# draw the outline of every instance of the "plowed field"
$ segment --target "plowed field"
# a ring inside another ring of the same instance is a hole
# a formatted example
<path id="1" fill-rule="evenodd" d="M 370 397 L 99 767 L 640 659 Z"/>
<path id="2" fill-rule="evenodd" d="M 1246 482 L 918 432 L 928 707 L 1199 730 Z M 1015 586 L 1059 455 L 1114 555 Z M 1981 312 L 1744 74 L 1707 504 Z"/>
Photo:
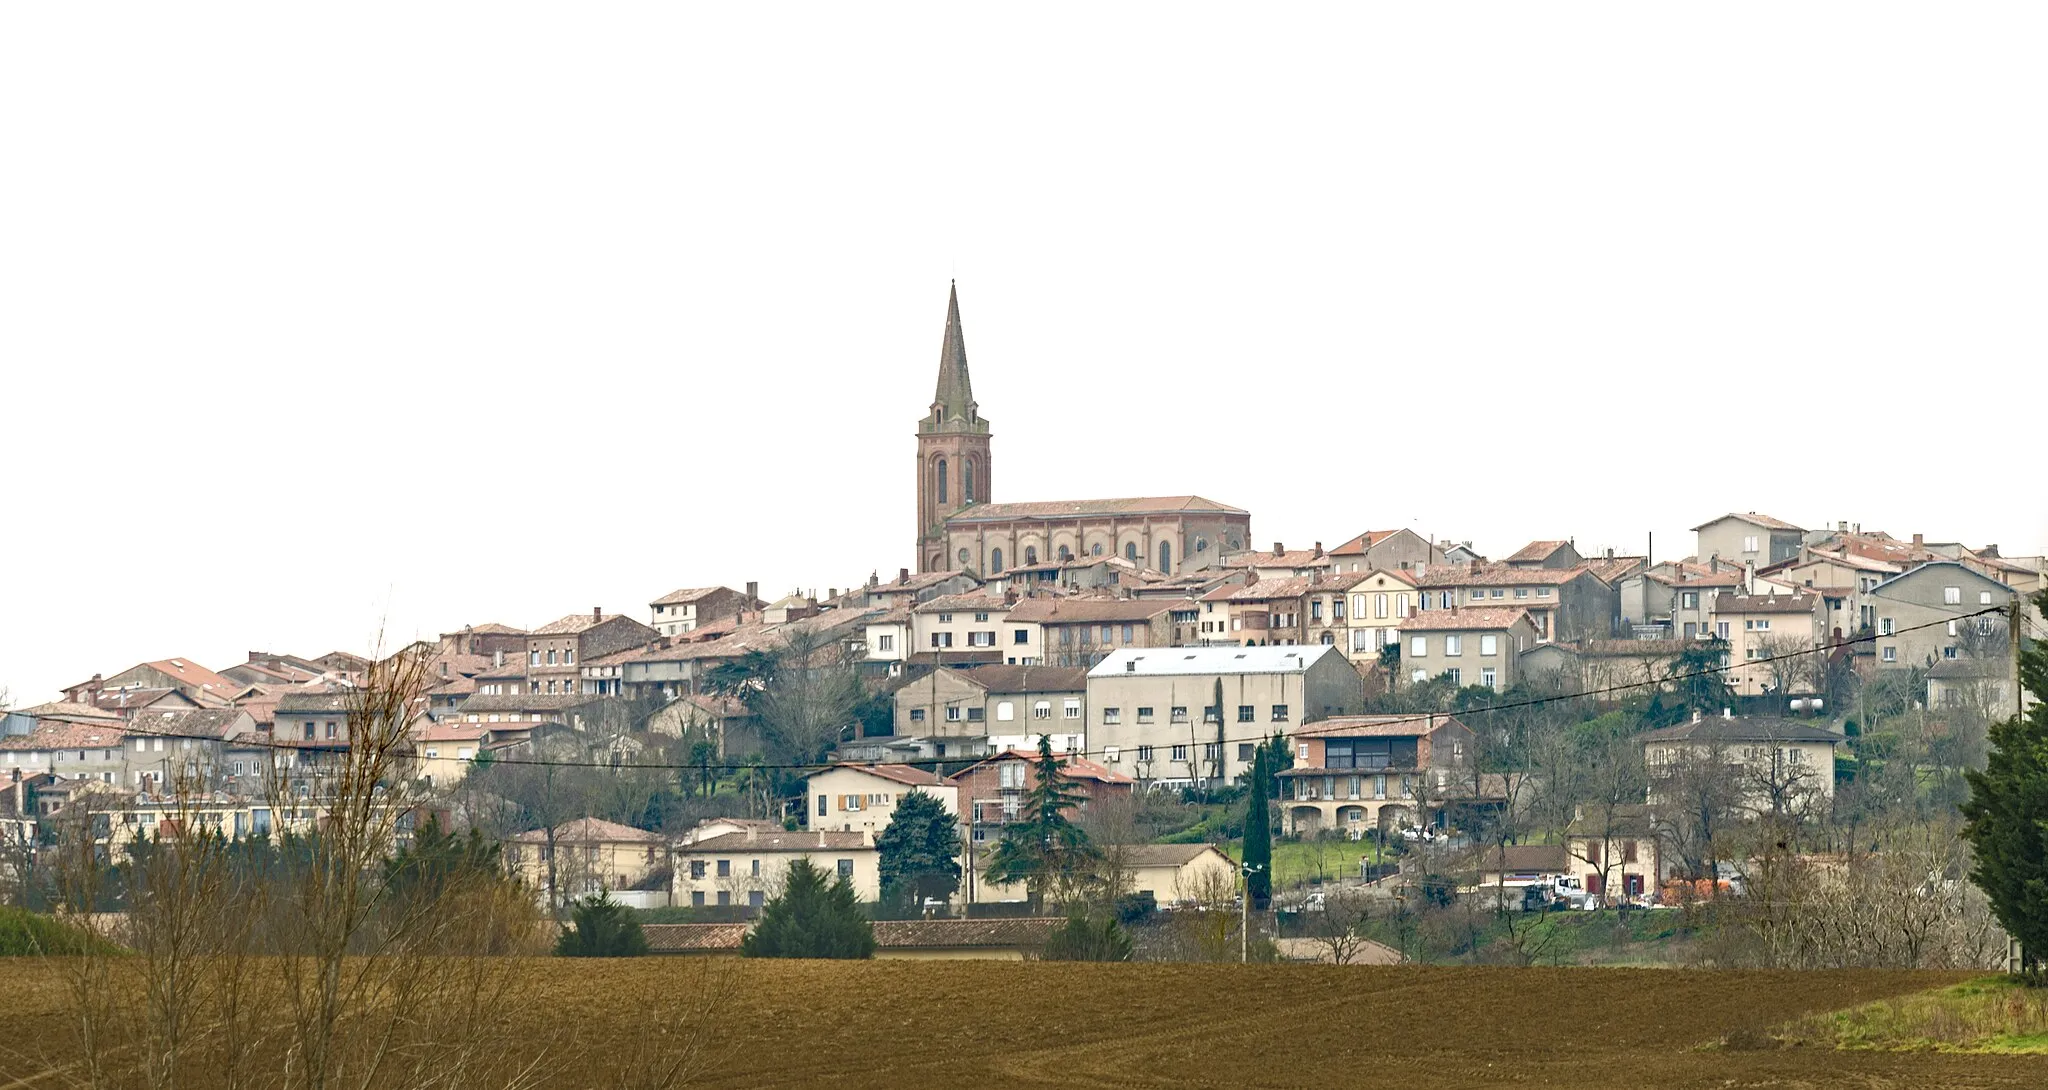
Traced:
<path id="1" fill-rule="evenodd" d="M 1801 1015 L 1953 982 L 1958 975 L 1890 972 L 1722 973 L 1665 970 L 1075 964 L 885 961 L 864 963 L 734 962 L 733 995 L 716 1020 L 722 1061 L 701 1086 L 951 1087 L 1343 1087 L 1373 1085 L 1413 1090 L 1442 1087 L 1554 1086 L 1575 1088 L 2048 1086 L 2048 1062 L 2036 1057 L 1695 1048 L 1733 1033 L 1764 1030 Z M 647 1023 L 632 1014 L 691 978 L 696 963 L 653 958 L 618 962 L 537 960 L 523 964 L 517 1002 L 503 1006 L 510 1052 L 550 1041 L 545 1086 L 613 1085 L 590 1057 L 630 1052 Z M 43 1070 L 67 1058 L 50 1048 L 69 1037 L 61 988 L 47 967 L 24 960 L 10 965 L 0 1012 L 0 1042 L 9 1046 L 0 1086 L 64 1086 Z"/>

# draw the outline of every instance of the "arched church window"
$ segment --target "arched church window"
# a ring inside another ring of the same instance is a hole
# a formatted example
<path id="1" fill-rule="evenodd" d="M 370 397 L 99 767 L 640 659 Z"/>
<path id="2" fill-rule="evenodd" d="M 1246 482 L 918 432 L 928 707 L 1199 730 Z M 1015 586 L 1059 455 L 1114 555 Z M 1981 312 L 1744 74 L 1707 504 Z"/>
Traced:
<path id="1" fill-rule="evenodd" d="M 962 495 L 964 503 L 971 504 L 975 502 L 976 496 L 976 462 L 972 457 L 965 461 L 965 470 L 962 481 Z"/>
<path id="2" fill-rule="evenodd" d="M 1158 547 L 1158 570 L 1163 573 L 1171 574 L 1171 563 L 1172 555 L 1170 542 L 1161 541 Z"/>
<path id="3" fill-rule="evenodd" d="M 1071 549 L 1065 545 L 1061 545 L 1058 549 L 1058 557 L 1062 562 L 1072 560 L 1072 555 Z"/>
<path id="4" fill-rule="evenodd" d="M 942 457 L 937 461 L 936 476 L 936 485 L 937 503 L 948 503 L 948 467 L 946 459 Z"/>
<path id="5" fill-rule="evenodd" d="M 1024 561 L 1027 566 L 1033 566 L 1037 564 L 1038 560 L 1037 550 L 1035 546 L 1026 546 L 1024 553 Z"/>
<path id="6" fill-rule="evenodd" d="M 1091 547 L 1091 556 L 1099 557 L 1103 555 L 1104 551 L 1103 545 L 1098 542 Z"/>
<path id="7" fill-rule="evenodd" d="M 1003 555 L 1002 549 L 998 547 L 991 550 L 990 569 L 991 573 L 999 573 L 1004 570 Z"/>
<path id="8" fill-rule="evenodd" d="M 1198 535 L 1194 541 L 1194 549 L 1197 553 L 1206 551 L 1208 544 L 1206 537 Z"/>
<path id="9" fill-rule="evenodd" d="M 1125 558 L 1136 563 L 1139 559 L 1139 549 L 1136 542 L 1127 542 L 1125 549 Z"/>

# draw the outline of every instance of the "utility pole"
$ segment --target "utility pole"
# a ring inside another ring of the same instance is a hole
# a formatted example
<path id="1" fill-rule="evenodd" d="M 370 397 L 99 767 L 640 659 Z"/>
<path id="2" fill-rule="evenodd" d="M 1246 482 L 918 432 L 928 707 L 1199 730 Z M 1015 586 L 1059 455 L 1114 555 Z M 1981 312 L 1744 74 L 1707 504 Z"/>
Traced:
<path id="1" fill-rule="evenodd" d="M 1243 878 L 1242 887 L 1241 950 L 1241 964 L 1248 963 L 1249 933 L 1249 912 L 1250 908 L 1249 879 L 1254 873 L 1264 869 L 1262 864 L 1244 863 L 1240 867 Z"/>
<path id="2" fill-rule="evenodd" d="M 2024 715 L 2024 691 L 2020 683 L 2021 650 L 2023 633 L 2023 609 L 2024 599 L 2016 594 L 2009 606 L 2008 614 L 2009 626 L 2009 639 L 2012 669 L 2011 675 L 2014 692 L 2014 711 L 2016 716 Z"/>

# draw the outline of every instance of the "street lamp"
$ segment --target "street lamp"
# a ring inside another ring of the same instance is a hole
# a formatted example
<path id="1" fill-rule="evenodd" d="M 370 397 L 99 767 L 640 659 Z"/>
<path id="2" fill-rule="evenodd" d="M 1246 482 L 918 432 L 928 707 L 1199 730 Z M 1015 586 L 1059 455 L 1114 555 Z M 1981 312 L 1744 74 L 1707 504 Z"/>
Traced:
<path id="1" fill-rule="evenodd" d="M 1241 863 L 1240 869 L 1243 879 L 1241 931 L 1241 963 L 1248 963 L 1249 917 L 1250 900 L 1249 887 L 1249 880 L 1252 875 L 1265 869 L 1266 864 Z"/>

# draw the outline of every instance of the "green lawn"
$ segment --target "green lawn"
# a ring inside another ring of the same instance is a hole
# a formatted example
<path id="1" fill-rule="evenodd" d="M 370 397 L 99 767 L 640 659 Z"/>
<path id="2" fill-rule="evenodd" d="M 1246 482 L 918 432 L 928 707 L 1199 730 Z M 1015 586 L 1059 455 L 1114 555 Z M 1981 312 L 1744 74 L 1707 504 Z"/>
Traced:
<path id="1" fill-rule="evenodd" d="M 1378 861 L 1377 847 L 1368 841 L 1322 840 L 1280 841 L 1273 843 L 1274 890 L 1279 891 L 1314 882 L 1359 877 L 1361 860 Z M 1242 841 L 1233 841 L 1223 845 L 1223 849 L 1233 860 L 1242 861 Z"/>

